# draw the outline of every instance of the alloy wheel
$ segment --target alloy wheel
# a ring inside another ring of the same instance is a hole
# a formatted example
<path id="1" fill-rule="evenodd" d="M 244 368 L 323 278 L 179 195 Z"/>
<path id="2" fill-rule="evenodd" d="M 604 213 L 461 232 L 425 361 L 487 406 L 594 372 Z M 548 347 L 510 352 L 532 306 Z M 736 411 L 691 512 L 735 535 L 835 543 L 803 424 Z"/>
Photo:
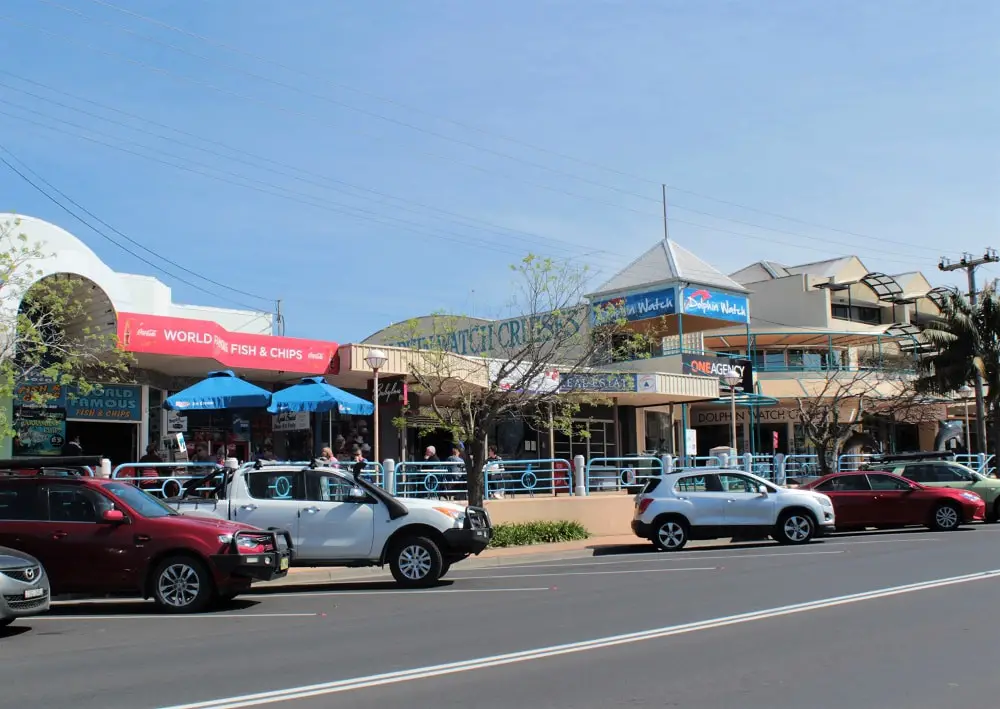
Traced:
<path id="1" fill-rule="evenodd" d="M 658 528 L 657 535 L 662 546 L 667 549 L 671 549 L 676 548 L 682 545 L 685 539 L 685 533 L 683 527 L 678 523 L 674 521 L 667 521 Z"/>
<path id="2" fill-rule="evenodd" d="M 943 505 L 935 511 L 935 520 L 938 526 L 942 529 L 951 529 L 959 526 L 959 516 L 957 510 L 953 507 L 949 505 Z"/>
<path id="3" fill-rule="evenodd" d="M 174 608 L 184 608 L 191 605 L 197 598 L 201 589 L 201 583 L 197 571 L 186 563 L 176 563 L 168 566 L 162 571 L 158 580 L 158 594 L 164 603 Z"/>
<path id="4" fill-rule="evenodd" d="M 787 518 L 783 526 L 783 532 L 788 539 L 793 542 L 803 542 L 807 540 L 811 534 L 812 528 L 812 524 L 809 519 L 801 515 L 793 515 Z"/>
<path id="5" fill-rule="evenodd" d="M 423 579 L 430 573 L 432 566 L 431 554 L 421 545 L 413 544 L 403 548 L 399 554 L 399 568 L 401 573 L 408 579 L 415 581 Z"/>

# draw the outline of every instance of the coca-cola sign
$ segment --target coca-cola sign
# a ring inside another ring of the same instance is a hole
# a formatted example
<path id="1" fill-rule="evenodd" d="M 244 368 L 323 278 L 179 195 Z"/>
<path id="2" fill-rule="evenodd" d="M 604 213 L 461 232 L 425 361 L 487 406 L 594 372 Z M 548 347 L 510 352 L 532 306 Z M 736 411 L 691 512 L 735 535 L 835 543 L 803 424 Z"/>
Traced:
<path id="1" fill-rule="evenodd" d="M 292 374 L 325 374 L 338 347 L 337 343 L 257 334 L 229 332 L 215 322 L 190 319 L 121 312 L 118 316 L 118 335 L 122 348 L 130 352 L 210 359 L 227 367 L 284 372 Z"/>

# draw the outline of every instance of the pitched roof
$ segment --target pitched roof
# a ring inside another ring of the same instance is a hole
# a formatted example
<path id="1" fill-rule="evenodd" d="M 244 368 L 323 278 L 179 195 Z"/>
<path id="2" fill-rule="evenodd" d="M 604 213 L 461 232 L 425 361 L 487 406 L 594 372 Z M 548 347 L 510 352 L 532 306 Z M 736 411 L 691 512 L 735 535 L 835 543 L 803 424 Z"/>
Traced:
<path id="1" fill-rule="evenodd" d="M 592 295 L 625 291 L 677 281 L 681 281 L 739 292 L 747 292 L 744 287 L 691 252 L 669 239 L 665 239 L 660 241 L 599 287 Z"/>

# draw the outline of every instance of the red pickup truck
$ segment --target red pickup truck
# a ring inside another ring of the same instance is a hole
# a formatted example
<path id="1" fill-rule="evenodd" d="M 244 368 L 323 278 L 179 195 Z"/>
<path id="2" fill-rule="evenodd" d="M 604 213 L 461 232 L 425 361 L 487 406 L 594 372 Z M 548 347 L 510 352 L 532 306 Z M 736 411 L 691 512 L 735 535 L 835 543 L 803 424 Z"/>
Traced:
<path id="1" fill-rule="evenodd" d="M 183 516 L 139 488 L 119 481 L 65 474 L 29 476 L 22 474 L 0 475 L 0 545 L 18 549 L 38 558 L 49 574 L 53 594 L 77 593 L 100 595 L 130 594 L 153 599 L 167 612 L 192 613 L 203 610 L 216 600 L 228 600 L 249 589 L 253 580 L 269 580 L 286 575 L 293 553 L 290 533 L 280 530 L 262 530 L 240 523 Z M 13 468 L 2 464 L 14 461 L 0 461 L 0 470 Z"/>

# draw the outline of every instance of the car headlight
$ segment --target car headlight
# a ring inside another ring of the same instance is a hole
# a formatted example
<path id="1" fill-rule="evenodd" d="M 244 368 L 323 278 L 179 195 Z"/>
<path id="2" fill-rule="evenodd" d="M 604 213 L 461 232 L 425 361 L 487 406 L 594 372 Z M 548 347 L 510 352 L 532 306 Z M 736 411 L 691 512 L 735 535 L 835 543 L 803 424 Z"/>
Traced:
<path id="1" fill-rule="evenodd" d="M 967 492 L 964 492 L 960 494 L 966 500 L 975 502 L 980 500 L 979 496 L 975 494 Z"/>
<path id="2" fill-rule="evenodd" d="M 227 544 L 232 542 L 233 538 L 232 534 L 220 534 L 218 537 L 218 541 L 223 544 Z"/>
<path id="3" fill-rule="evenodd" d="M 453 528 L 463 528 L 465 523 L 465 515 L 463 511 L 447 507 L 435 507 L 432 509 L 449 517 L 453 520 Z"/>
<path id="4" fill-rule="evenodd" d="M 821 506 L 826 507 L 832 508 L 833 506 L 832 500 L 828 496 L 822 495 L 818 497 L 821 505 Z"/>

